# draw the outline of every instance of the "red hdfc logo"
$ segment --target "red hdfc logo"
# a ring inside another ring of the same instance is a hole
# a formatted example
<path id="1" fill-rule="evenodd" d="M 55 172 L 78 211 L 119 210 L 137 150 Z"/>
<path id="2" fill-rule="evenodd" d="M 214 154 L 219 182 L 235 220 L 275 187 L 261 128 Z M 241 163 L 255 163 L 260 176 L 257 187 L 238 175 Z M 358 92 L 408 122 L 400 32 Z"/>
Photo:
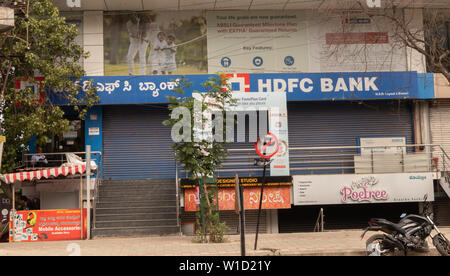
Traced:
<path id="1" fill-rule="evenodd" d="M 233 92 L 250 92 L 250 75 L 248 74 L 238 74 L 234 73 L 232 74 L 225 74 L 225 77 L 229 78 L 227 80 L 228 84 L 232 87 Z"/>

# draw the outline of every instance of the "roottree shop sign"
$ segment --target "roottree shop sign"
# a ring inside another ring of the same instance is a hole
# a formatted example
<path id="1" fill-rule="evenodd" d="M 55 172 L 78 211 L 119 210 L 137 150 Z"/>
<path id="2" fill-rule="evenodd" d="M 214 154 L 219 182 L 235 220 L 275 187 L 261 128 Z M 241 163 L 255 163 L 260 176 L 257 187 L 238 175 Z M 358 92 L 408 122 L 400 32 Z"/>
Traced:
<path id="1" fill-rule="evenodd" d="M 390 174 L 354 174 L 332 175 L 299 175 L 293 176 L 293 200 L 294 205 L 358 204 L 365 203 L 374 203 L 417 202 L 423 201 L 425 194 L 430 202 L 434 200 L 433 179 L 433 173 L 392 173 Z"/>

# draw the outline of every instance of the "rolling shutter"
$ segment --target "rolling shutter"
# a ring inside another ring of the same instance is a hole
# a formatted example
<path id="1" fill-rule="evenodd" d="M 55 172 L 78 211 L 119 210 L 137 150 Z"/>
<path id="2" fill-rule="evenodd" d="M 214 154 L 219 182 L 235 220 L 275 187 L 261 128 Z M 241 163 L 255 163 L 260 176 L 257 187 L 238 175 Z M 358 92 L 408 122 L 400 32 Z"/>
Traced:
<path id="1" fill-rule="evenodd" d="M 357 146 L 357 137 L 375 137 L 398 136 L 407 137 L 407 144 L 413 143 L 413 132 L 411 107 L 407 102 L 364 102 L 360 103 L 346 102 L 302 103 L 288 103 L 289 137 L 290 147 L 345 146 Z"/>
<path id="2" fill-rule="evenodd" d="M 166 106 L 158 106 L 136 105 L 134 106 L 113 106 L 104 108 L 103 117 L 103 167 L 105 179 L 134 179 L 157 178 L 173 178 L 175 175 L 175 169 L 171 137 L 171 128 L 162 125 L 163 121 L 169 118 L 169 113 Z"/>
<path id="3" fill-rule="evenodd" d="M 348 102 L 314 102 L 288 103 L 289 142 L 291 147 L 305 147 L 358 146 L 358 137 L 406 137 L 408 144 L 414 143 L 413 133 L 412 110 L 409 103 L 396 101 L 379 101 L 358 103 Z M 416 212 L 418 204 L 414 203 L 402 204 L 369 204 L 309 206 L 294 206 L 290 209 L 278 209 L 279 233 L 313 231 L 321 206 L 325 210 L 325 230 L 357 228 L 366 226 L 369 219 L 376 216 L 389 218 L 396 221 L 402 212 Z M 310 170 L 294 170 L 301 166 L 293 162 L 295 155 L 301 153 L 290 150 L 290 158 L 291 175 L 300 174 L 311 174 Z M 318 170 L 311 173 L 342 173 L 334 171 Z M 357 151 L 352 149 L 350 154 L 357 154 Z M 345 173 L 354 173 L 352 170 Z M 304 152 L 300 154 L 309 154 Z"/>
<path id="4" fill-rule="evenodd" d="M 436 144 L 441 145 L 446 153 L 450 156 L 450 126 L 449 122 L 450 116 L 450 100 L 439 100 L 431 105 L 430 110 L 430 123 L 432 144 Z M 435 154 L 438 158 L 441 154 L 437 149 L 433 149 L 436 150 Z"/>
<path id="5" fill-rule="evenodd" d="M 359 103 L 347 102 L 330 102 L 292 103 L 288 104 L 289 141 L 290 147 L 319 147 L 342 146 L 358 146 L 358 138 L 363 137 L 406 137 L 407 144 L 414 143 L 411 105 L 405 102 L 393 101 L 391 102 L 363 102 Z M 294 158 L 296 154 L 309 154 L 306 152 L 290 151 L 291 163 L 291 174 L 311 174 L 310 170 L 294 170 L 294 168 L 299 168 L 301 165 L 295 163 Z M 342 171 L 331 171 L 317 170 L 312 173 L 342 173 Z M 350 149 L 338 153 L 356 154 L 359 152 L 355 149 Z M 320 154 L 331 154 L 327 152 L 320 152 Z M 345 173 L 354 173 L 353 169 Z M 346 164 L 351 167 L 354 164 Z"/>

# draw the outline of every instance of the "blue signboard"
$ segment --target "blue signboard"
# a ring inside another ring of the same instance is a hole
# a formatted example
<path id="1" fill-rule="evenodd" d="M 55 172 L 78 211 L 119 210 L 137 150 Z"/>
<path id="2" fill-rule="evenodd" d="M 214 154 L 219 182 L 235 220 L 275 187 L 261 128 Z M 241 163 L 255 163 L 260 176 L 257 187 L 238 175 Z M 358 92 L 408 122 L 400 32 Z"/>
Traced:
<path id="1" fill-rule="evenodd" d="M 286 92 L 288 101 L 331 100 L 366 100 L 389 99 L 419 99 L 427 96 L 418 91 L 418 72 L 354 72 L 352 73 L 297 73 L 275 74 L 227 74 L 232 89 L 236 92 Z M 113 76 L 85 77 L 80 81 L 81 90 L 87 89 L 90 79 L 97 88 L 100 99 L 99 105 L 122 104 L 155 103 L 168 103 L 166 96 L 180 96 L 172 90 L 176 87 L 176 80 L 184 77 L 180 75 L 167 75 L 163 76 Z M 185 75 L 185 79 L 193 84 L 182 96 L 191 96 L 194 91 L 205 92 L 202 83 L 217 75 Z M 54 104 L 67 104 L 60 92 L 53 92 L 48 95 Z"/>

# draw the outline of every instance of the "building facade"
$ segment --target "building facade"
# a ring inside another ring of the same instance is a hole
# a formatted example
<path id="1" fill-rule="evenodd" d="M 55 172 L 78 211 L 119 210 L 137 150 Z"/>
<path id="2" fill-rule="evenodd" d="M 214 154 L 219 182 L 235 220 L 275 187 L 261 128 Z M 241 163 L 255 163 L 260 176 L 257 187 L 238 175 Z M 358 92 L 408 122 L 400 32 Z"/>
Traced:
<path id="1" fill-rule="evenodd" d="M 87 74 L 85 80 L 93 79 L 101 99 L 100 103 L 91 109 L 84 124 L 84 140 L 94 151 L 102 151 L 102 175 L 104 184 L 113 181 L 126 183 L 129 179 L 166 179 L 183 178 L 185 172 L 176 164 L 171 146 L 171 129 L 161 124 L 169 115 L 166 95 L 173 95 L 174 79 L 184 76 L 193 83 L 192 91 L 187 91 L 187 95 L 202 89 L 200 84 L 217 72 L 227 73 L 234 92 L 285 93 L 287 102 L 289 165 L 289 175 L 294 179 L 287 194 L 280 186 L 269 193 L 283 196 L 288 207 L 264 209 L 262 218 L 263 232 L 283 232 L 312 231 L 321 207 L 325 210 L 326 229 L 363 227 L 371 216 L 385 217 L 396 220 L 402 212 L 418 212 L 424 192 L 436 199 L 436 214 L 441 223 L 448 223 L 448 196 L 441 189 L 436 171 L 445 171 L 446 153 L 450 155 L 448 122 L 445 118 L 449 118 L 448 83 L 427 72 L 425 58 L 415 51 L 399 45 L 395 37 L 395 27 L 386 20 L 369 16 L 357 9 L 341 9 L 339 5 L 321 6 L 319 2 L 259 1 L 172 1 L 79 1 L 80 6 L 68 6 L 66 1 L 54 1 L 68 21 L 77 24 L 80 30 L 79 42 L 90 55 L 83 64 Z M 253 140 L 227 145 L 233 150 L 223 169 L 217 173 L 221 177 L 230 177 L 237 171 L 241 177 L 259 177 L 262 169 L 253 167 Z M 344 201 L 345 187 L 366 177 L 378 177 L 378 187 L 388 190 L 389 197 Z M 195 221 L 194 212 L 185 211 L 191 193 L 179 186 L 179 180 L 167 185 L 177 185 L 179 226 L 185 230 Z M 423 28 L 422 9 L 405 5 L 400 14 L 411 28 Z M 236 231 L 239 219 L 231 210 L 223 209 L 220 217 L 230 225 L 230 232 Z M 247 222 L 252 232 L 256 223 L 256 210 L 248 210 Z M 422 183 L 414 189 L 418 172 Z M 386 148 L 380 152 L 374 153 L 373 146 Z M 227 189 L 223 187 L 221 200 L 225 200 Z"/>

